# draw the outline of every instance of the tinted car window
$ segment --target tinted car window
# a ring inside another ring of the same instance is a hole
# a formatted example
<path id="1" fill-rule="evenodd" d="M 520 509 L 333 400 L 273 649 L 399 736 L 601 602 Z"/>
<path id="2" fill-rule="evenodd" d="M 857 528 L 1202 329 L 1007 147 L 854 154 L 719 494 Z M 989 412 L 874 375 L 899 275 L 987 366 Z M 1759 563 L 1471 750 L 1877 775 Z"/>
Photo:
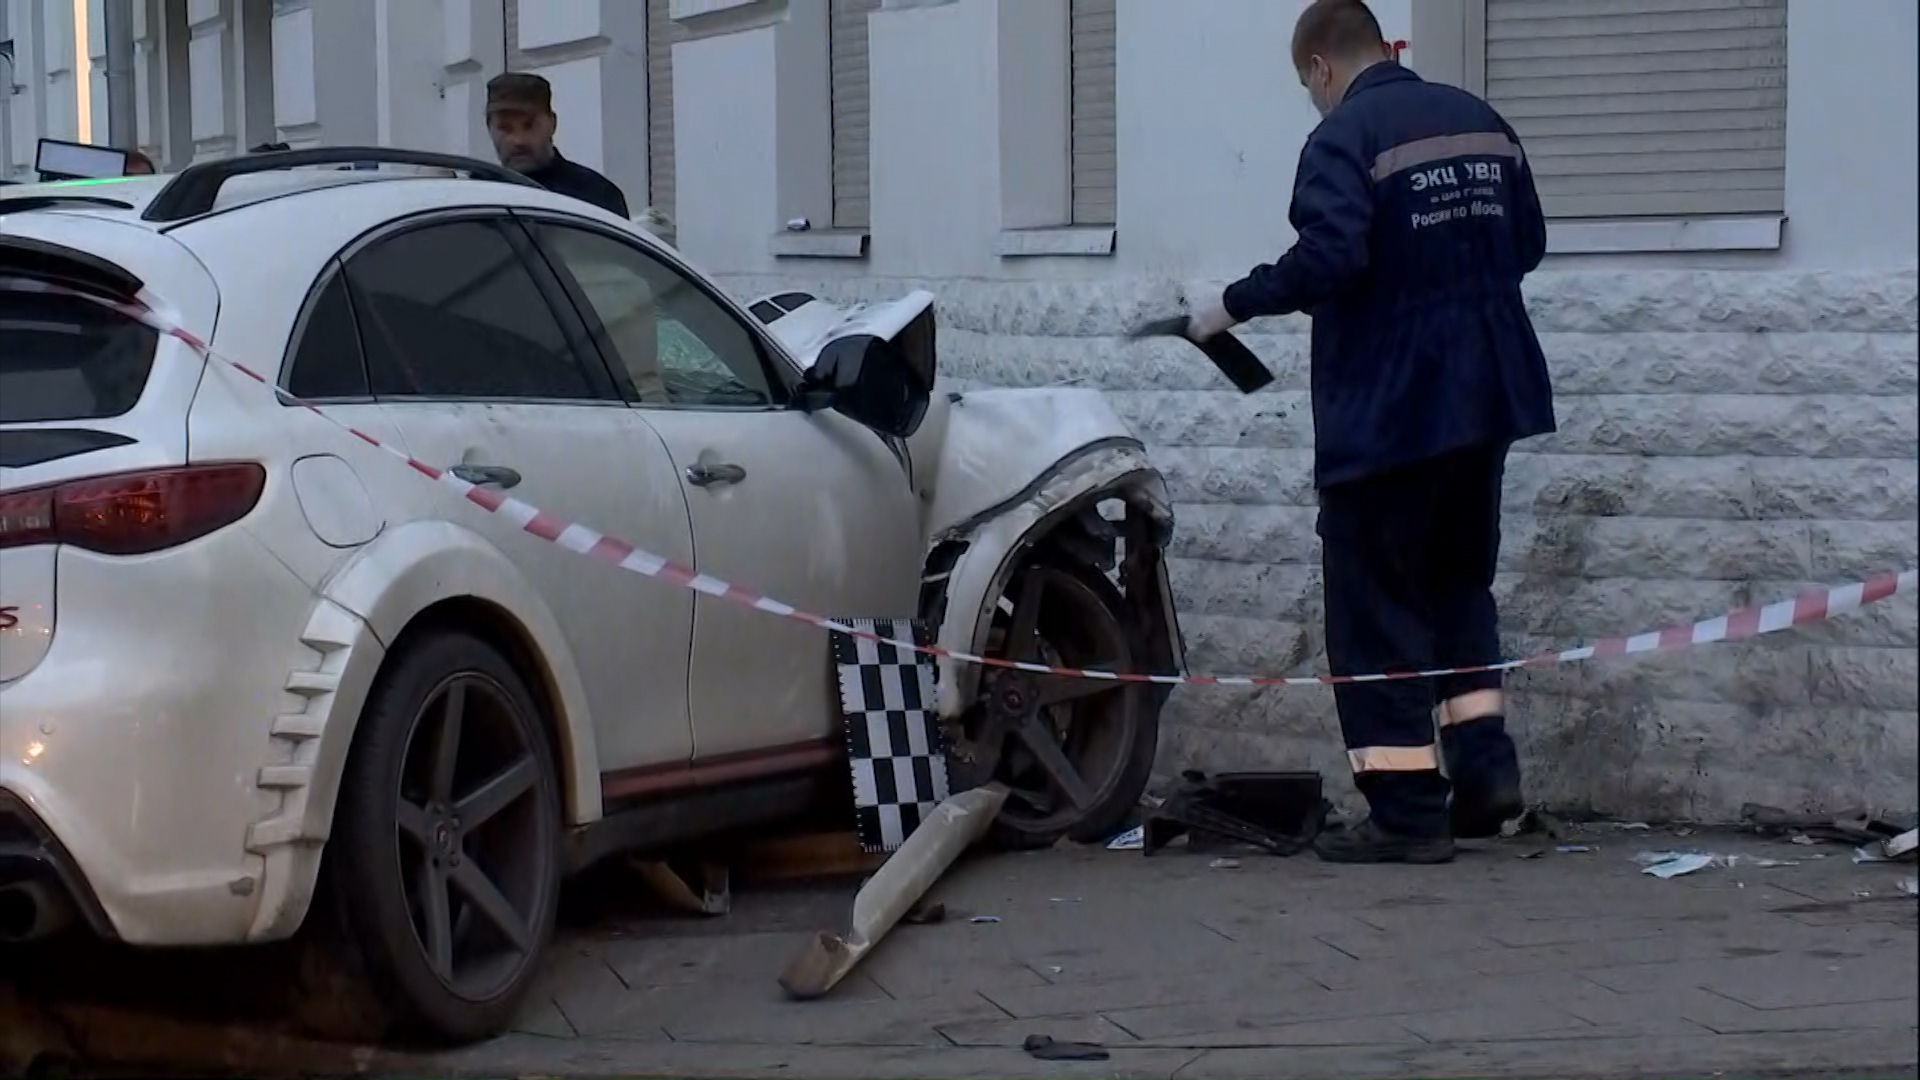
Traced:
<path id="1" fill-rule="evenodd" d="M 123 414 L 134 408 L 146 386 L 158 342 L 157 331 L 101 305 L 76 297 L 0 290 L 0 423 L 99 419 Z"/>
<path id="2" fill-rule="evenodd" d="M 363 397 L 371 393 L 358 331 L 344 276 L 335 270 L 317 295 L 296 332 L 296 341 L 286 387 L 294 396 L 310 400 Z"/>
<path id="3" fill-rule="evenodd" d="M 786 402 L 786 386 L 770 378 L 759 341 L 741 320 L 687 277 L 643 248 L 593 231 L 541 223 L 535 227 L 543 248 L 559 270 L 574 279 L 603 329 L 602 345 L 624 370 L 642 402 L 713 407 L 772 407 Z"/>
<path id="4" fill-rule="evenodd" d="M 597 399 L 613 396 L 603 369 L 597 379 L 574 350 L 528 268 L 495 221 L 459 221 L 425 227 L 383 240 L 350 259 L 346 267 L 373 394 L 379 397 L 429 396 L 474 398 Z"/>

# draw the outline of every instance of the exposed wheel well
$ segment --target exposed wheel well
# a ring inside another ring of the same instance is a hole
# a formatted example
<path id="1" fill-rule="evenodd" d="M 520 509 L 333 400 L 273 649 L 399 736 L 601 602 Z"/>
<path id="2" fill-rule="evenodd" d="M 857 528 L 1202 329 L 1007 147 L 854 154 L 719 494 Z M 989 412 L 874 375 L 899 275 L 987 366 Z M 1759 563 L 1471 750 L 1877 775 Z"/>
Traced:
<path id="1" fill-rule="evenodd" d="M 1121 592 L 1127 607 L 1137 619 L 1149 656 L 1145 659 L 1161 670 L 1171 670 L 1185 652 L 1163 577 L 1169 522 L 1148 494 L 1129 486 L 1115 485 L 1086 493 L 1049 512 L 1005 558 L 1009 575 L 1015 563 L 1051 552 L 1099 571 Z M 935 544 L 925 561 L 919 607 L 921 620 L 939 628 L 949 616 L 949 576 L 971 545 L 968 537 L 950 537 Z M 1164 701 L 1169 688 L 1159 687 L 1154 692 Z M 986 598 L 989 605 L 1001 601 L 998 595 Z"/>
<path id="2" fill-rule="evenodd" d="M 548 668 L 530 635 L 518 621 L 499 605 L 470 595 L 443 599 L 416 613 L 389 648 L 387 664 L 406 651 L 413 641 L 436 632 L 453 631 L 469 634 L 500 650 L 531 691 L 540 710 L 540 720 L 555 761 L 562 793 L 571 791 L 570 758 L 560 696 Z M 563 805 L 566 822 L 577 821 L 577 807 Z"/>

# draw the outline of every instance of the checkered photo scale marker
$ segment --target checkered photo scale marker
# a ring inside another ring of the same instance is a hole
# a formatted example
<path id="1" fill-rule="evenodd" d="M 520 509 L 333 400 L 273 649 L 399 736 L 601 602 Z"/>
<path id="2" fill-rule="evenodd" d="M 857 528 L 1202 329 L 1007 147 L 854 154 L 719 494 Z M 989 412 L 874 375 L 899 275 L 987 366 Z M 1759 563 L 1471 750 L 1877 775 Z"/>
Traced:
<path id="1" fill-rule="evenodd" d="M 838 678 L 853 784 L 857 834 L 862 847 L 869 852 L 895 851 L 931 811 L 951 794 L 944 741 L 940 738 L 936 708 L 936 667 L 932 657 L 870 638 L 832 631 L 831 645 Z M 905 619 L 844 619 L 837 622 L 878 637 L 926 644 L 931 638 L 924 627 Z"/>

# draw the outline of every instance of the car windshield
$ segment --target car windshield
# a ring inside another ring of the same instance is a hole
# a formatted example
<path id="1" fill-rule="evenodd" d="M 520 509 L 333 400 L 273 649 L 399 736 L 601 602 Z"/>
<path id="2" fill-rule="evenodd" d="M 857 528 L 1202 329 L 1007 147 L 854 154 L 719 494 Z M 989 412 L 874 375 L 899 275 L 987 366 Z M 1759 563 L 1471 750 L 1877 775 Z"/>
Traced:
<path id="1" fill-rule="evenodd" d="M 158 340 L 155 330 L 104 306 L 81 298 L 10 290 L 0 280 L 0 424 L 97 419 L 124 414 L 135 406 L 148 380 Z"/>

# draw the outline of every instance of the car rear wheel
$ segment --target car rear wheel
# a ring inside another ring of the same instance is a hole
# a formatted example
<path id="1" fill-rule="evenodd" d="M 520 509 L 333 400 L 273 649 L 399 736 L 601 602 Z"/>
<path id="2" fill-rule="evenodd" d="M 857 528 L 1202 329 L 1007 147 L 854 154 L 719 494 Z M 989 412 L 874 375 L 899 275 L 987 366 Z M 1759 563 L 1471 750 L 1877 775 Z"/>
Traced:
<path id="1" fill-rule="evenodd" d="M 467 634 L 436 632 L 404 648 L 378 682 L 358 730 L 340 795 L 326 860 L 347 942 L 353 943 L 390 1032 L 437 1042 L 464 1043 L 496 1034 L 511 1021 L 552 934 L 560 884 L 562 822 L 553 753 L 534 698 L 513 666 L 494 647 Z"/>
<path id="2" fill-rule="evenodd" d="M 961 775 L 980 782 L 994 778 L 1008 785 L 1011 794 L 993 830 L 993 839 L 1006 847 L 1048 846 L 1063 836 L 1083 843 L 1103 839 L 1126 823 L 1149 779 L 1157 743 L 1159 706 L 1165 695 L 1148 685 L 1107 680 L 1074 679 L 996 668 L 983 674 L 979 703 L 968 726 L 971 758 Z M 1132 625 L 1126 600 L 1107 577 L 1068 558 L 1042 556 L 1014 577 L 989 640 L 990 657 L 1070 668 L 1125 672 L 1138 671 L 1149 652 Z"/>

